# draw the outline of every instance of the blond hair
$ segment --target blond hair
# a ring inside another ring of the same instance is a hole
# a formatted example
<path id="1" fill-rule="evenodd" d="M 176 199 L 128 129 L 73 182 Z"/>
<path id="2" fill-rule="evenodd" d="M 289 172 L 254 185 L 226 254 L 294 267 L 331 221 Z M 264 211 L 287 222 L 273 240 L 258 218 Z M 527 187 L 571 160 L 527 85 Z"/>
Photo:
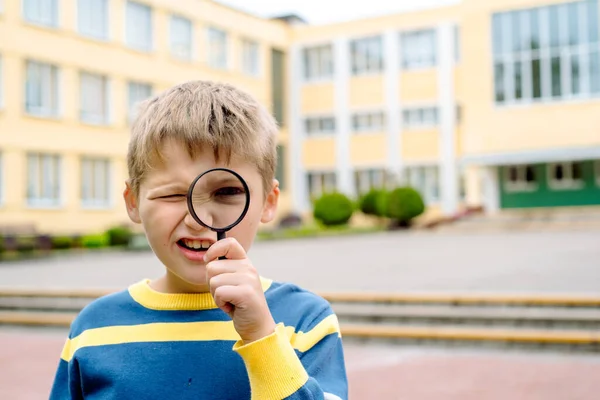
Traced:
<path id="1" fill-rule="evenodd" d="M 191 157 L 195 157 L 202 149 L 211 148 L 217 161 L 223 156 L 227 164 L 233 155 L 256 165 L 262 177 L 265 194 L 271 189 L 275 173 L 277 158 L 276 143 L 277 125 L 271 114 L 252 96 L 228 84 L 205 81 L 191 81 L 173 87 L 160 94 L 141 103 L 138 110 L 138 115 L 132 126 L 127 158 L 129 182 L 135 194 L 139 194 L 139 187 L 147 172 L 158 162 L 163 161 L 160 150 L 166 140 L 175 140 L 187 149 Z"/>

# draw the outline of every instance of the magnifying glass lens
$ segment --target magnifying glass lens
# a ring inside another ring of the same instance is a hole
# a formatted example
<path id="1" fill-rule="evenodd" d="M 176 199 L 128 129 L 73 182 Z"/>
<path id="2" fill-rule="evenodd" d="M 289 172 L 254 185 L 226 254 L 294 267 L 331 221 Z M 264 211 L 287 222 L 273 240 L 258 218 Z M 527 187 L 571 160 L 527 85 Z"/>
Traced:
<path id="1" fill-rule="evenodd" d="M 194 184 L 191 194 L 191 205 L 195 214 L 202 222 L 206 226 L 214 230 L 223 230 L 238 222 L 245 212 L 248 198 L 247 187 L 241 179 L 229 171 L 222 170 L 213 170 L 201 176 Z"/>

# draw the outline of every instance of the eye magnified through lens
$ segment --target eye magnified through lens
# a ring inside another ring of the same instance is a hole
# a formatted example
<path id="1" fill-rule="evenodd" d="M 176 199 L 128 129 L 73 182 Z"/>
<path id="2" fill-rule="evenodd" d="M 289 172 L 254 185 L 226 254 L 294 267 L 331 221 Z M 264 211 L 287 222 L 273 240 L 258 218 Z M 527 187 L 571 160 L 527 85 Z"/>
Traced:
<path id="1" fill-rule="evenodd" d="M 241 222 L 248 211 L 250 200 L 250 195 L 248 185 L 240 175 L 233 171 L 225 168 L 215 168 L 200 174 L 192 183 L 188 191 L 187 199 L 189 212 L 196 221 L 203 226 L 216 232 L 218 240 L 225 238 L 227 232 Z"/>

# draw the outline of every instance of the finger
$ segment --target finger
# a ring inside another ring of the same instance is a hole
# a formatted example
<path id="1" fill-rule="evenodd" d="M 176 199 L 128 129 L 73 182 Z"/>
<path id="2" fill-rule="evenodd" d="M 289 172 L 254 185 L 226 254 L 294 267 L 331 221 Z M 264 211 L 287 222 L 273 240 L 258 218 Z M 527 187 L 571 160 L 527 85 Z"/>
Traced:
<path id="1" fill-rule="evenodd" d="M 225 260 L 216 260 L 209 262 L 206 266 L 206 277 L 208 281 L 213 277 L 221 274 L 230 273 L 234 273 L 247 272 L 254 276 L 259 274 L 251 263 L 249 259 L 237 260 L 231 260 L 227 259 Z"/>
<path id="2" fill-rule="evenodd" d="M 209 262 L 220 257 L 225 257 L 228 259 L 243 259 L 247 257 L 245 249 L 241 245 L 235 238 L 227 238 L 216 242 L 210 246 L 204 257 L 204 262 Z"/>
<path id="3" fill-rule="evenodd" d="M 238 286 L 248 282 L 248 279 L 244 275 L 237 273 L 225 273 L 214 276 L 208 280 L 210 291 L 214 298 L 215 292 L 219 287 L 228 286 Z"/>
<path id="4" fill-rule="evenodd" d="M 221 286 L 216 289 L 213 296 L 218 307 L 222 309 L 226 312 L 224 308 L 228 308 L 228 303 L 236 307 L 244 306 L 252 296 L 253 292 L 249 286 L 245 285 L 234 286 L 228 285 L 224 285 L 226 286 Z"/>

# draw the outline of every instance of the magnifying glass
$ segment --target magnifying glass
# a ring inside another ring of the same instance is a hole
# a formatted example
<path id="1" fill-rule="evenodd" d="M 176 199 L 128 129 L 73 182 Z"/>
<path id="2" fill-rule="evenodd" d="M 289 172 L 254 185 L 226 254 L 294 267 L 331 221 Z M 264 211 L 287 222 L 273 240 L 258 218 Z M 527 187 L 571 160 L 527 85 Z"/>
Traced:
<path id="1" fill-rule="evenodd" d="M 202 173 L 196 177 L 188 189 L 187 200 L 189 212 L 197 223 L 217 233 L 217 240 L 221 240 L 226 237 L 226 233 L 242 221 L 248 210 L 250 202 L 250 195 L 248 186 L 244 179 L 235 171 L 225 168 L 215 168 Z"/>

